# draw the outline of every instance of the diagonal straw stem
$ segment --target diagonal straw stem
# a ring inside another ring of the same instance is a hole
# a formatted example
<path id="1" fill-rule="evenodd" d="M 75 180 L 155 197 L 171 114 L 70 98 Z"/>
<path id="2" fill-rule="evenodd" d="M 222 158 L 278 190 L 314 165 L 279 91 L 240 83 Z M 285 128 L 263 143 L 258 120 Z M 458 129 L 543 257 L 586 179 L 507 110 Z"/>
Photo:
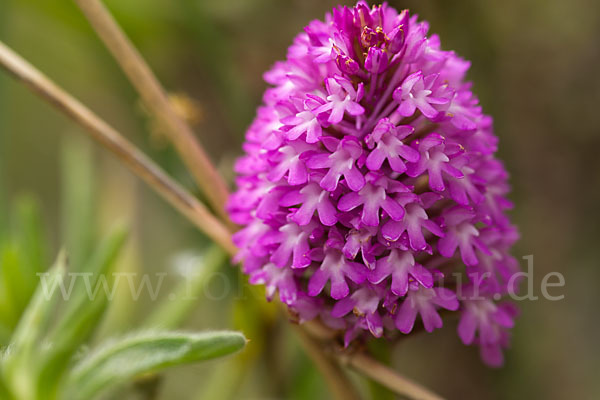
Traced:
<path id="1" fill-rule="evenodd" d="M 177 115 L 168 99 L 166 92 L 148 65 L 103 4 L 97 0 L 75 0 L 90 23 L 139 94 L 145 105 L 161 122 L 166 133 L 185 163 L 211 205 L 223 221 L 231 227 L 227 214 L 224 208 L 228 195 L 227 187 L 223 179 L 198 141 L 189 125 Z"/>
<path id="2" fill-rule="evenodd" d="M 0 65 L 35 92 L 78 123 L 97 141 L 113 153 L 166 200 L 195 224 L 209 237 L 229 252 L 234 254 L 236 249 L 231 240 L 230 231 L 201 203 L 170 177 L 141 151 L 128 141 L 118 132 L 81 103 L 56 85 L 26 61 L 0 42 Z"/>

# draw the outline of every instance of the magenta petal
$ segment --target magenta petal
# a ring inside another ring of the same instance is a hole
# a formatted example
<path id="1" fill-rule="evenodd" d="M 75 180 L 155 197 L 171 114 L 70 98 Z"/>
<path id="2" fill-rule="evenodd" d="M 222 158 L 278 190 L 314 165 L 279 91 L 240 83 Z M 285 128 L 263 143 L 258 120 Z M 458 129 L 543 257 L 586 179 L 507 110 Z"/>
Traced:
<path id="1" fill-rule="evenodd" d="M 420 308 L 420 313 L 424 326 L 424 327 L 427 332 L 431 332 L 434 330 L 443 326 L 442 320 L 440 316 L 433 306 L 428 305 Z"/>
<path id="2" fill-rule="evenodd" d="M 341 211 L 349 211 L 361 205 L 363 201 L 360 195 L 356 192 L 350 192 L 339 199 L 338 204 L 338 209 Z"/>
<path id="3" fill-rule="evenodd" d="M 399 239 L 401 235 L 406 229 L 405 223 L 402 221 L 396 221 L 390 220 L 383 226 L 382 230 L 382 234 L 384 238 L 391 241 L 395 241 Z"/>
<path id="4" fill-rule="evenodd" d="M 368 272 L 367 268 L 363 265 L 355 262 L 347 262 L 344 271 L 350 280 L 351 279 L 354 283 L 360 284 L 365 281 L 367 277 Z"/>
<path id="5" fill-rule="evenodd" d="M 314 214 L 315 209 L 313 205 L 305 203 L 292 215 L 291 220 L 297 223 L 298 225 L 303 226 L 307 225 L 311 220 Z"/>
<path id="6" fill-rule="evenodd" d="M 273 263 L 279 267 L 283 267 L 287 264 L 292 253 L 292 247 L 283 244 L 271 255 L 270 259 Z"/>
<path id="7" fill-rule="evenodd" d="M 287 193 L 283 196 L 282 197 L 279 202 L 279 205 L 286 207 L 294 206 L 295 205 L 299 204 L 303 201 L 303 197 L 299 190 L 295 190 Z"/>
<path id="8" fill-rule="evenodd" d="M 307 241 L 302 241 L 294 247 L 293 254 L 293 262 L 292 264 L 293 268 L 303 268 L 308 266 L 311 261 L 309 255 L 310 248 Z"/>
<path id="9" fill-rule="evenodd" d="M 428 118 L 432 119 L 436 117 L 438 113 L 439 112 L 426 101 L 424 100 L 416 102 L 416 105 L 423 114 L 424 115 Z"/>
<path id="10" fill-rule="evenodd" d="M 442 229 L 434 222 L 430 220 L 425 220 L 423 221 L 422 222 L 422 226 L 429 231 L 435 235 L 439 237 L 444 237 L 445 235 Z"/>
<path id="11" fill-rule="evenodd" d="M 328 117 L 328 122 L 332 124 L 338 124 L 343 118 L 345 110 L 344 106 L 341 104 L 335 104 L 332 109 L 329 118 Z"/>
<path id="12" fill-rule="evenodd" d="M 366 165 L 369 170 L 375 171 L 380 169 L 384 162 L 386 158 L 386 154 L 381 150 L 379 148 L 375 148 L 377 149 L 372 150 L 366 160 Z"/>
<path id="13" fill-rule="evenodd" d="M 375 284 L 379 284 L 390 275 L 392 271 L 392 267 L 388 261 L 387 263 L 387 259 L 381 259 L 376 262 L 375 268 L 369 272 L 368 280 Z"/>
<path id="14" fill-rule="evenodd" d="M 454 311 L 459 308 L 459 303 L 455 293 L 451 289 L 440 287 L 438 287 L 433 289 L 436 295 L 432 300 L 432 302 L 441 307 L 449 310 Z"/>
<path id="15" fill-rule="evenodd" d="M 468 311 L 463 311 L 462 315 L 457 328 L 458 334 L 460 338 L 465 345 L 468 345 L 472 343 L 474 339 L 477 326 L 477 322 L 473 314 Z"/>
<path id="16" fill-rule="evenodd" d="M 396 201 L 388 197 L 383 201 L 382 207 L 394 221 L 401 221 L 405 214 L 405 211 L 403 207 L 399 205 Z"/>
<path id="17" fill-rule="evenodd" d="M 446 236 L 439 239 L 438 244 L 438 249 L 440 253 L 445 257 L 451 258 L 454 254 L 458 246 L 458 238 L 453 234 L 447 234 Z"/>
<path id="18" fill-rule="evenodd" d="M 283 163 L 278 165 L 278 166 L 271 170 L 267 176 L 267 179 L 272 182 L 276 182 L 283 178 L 285 175 L 287 171 L 287 169 Z"/>
<path id="19" fill-rule="evenodd" d="M 344 175 L 347 184 L 350 189 L 354 191 L 358 191 L 362 189 L 365 185 L 365 181 L 364 177 L 356 167 L 352 166 Z"/>
<path id="20" fill-rule="evenodd" d="M 499 325 L 504 327 L 507 328 L 511 328 L 514 326 L 514 322 L 513 318 L 505 309 L 501 308 L 502 306 L 501 304 L 498 309 L 494 315 L 494 319 Z"/>
<path id="21" fill-rule="evenodd" d="M 330 154 L 321 153 L 323 154 L 318 154 L 314 155 L 308 159 L 306 163 L 309 168 L 317 168 L 315 169 L 323 168 L 327 168 L 330 164 L 329 165 L 329 160 Z"/>
<path id="22" fill-rule="evenodd" d="M 389 162 L 392 169 L 394 171 L 398 173 L 402 173 L 406 171 L 407 168 L 405 163 L 398 157 L 391 157 L 393 158 L 388 158 L 388 162 Z"/>
<path id="23" fill-rule="evenodd" d="M 429 171 L 429 186 L 430 186 L 432 190 L 439 191 L 444 191 L 445 187 L 442 177 L 441 169 L 437 168 L 430 168 Z"/>
<path id="24" fill-rule="evenodd" d="M 409 278 L 407 268 L 400 269 L 396 269 L 392 274 L 392 282 L 391 289 L 393 293 L 400 296 L 404 296 L 408 292 L 409 286 Z"/>
<path id="25" fill-rule="evenodd" d="M 380 208 L 378 204 L 370 201 L 364 202 L 361 220 L 367 226 L 372 226 L 374 227 L 379 225 L 379 212 Z"/>
<path id="26" fill-rule="evenodd" d="M 345 257 L 349 259 L 354 259 L 357 255 L 361 248 L 360 239 L 357 234 L 350 233 L 346 239 L 346 242 L 342 250 Z"/>
<path id="27" fill-rule="evenodd" d="M 416 105 L 411 101 L 406 100 L 401 102 L 398 108 L 398 112 L 401 116 L 405 117 L 409 117 L 413 115 L 416 110 Z"/>
<path id="28" fill-rule="evenodd" d="M 354 307 L 356 303 L 351 297 L 346 297 L 335 304 L 332 310 L 331 315 L 334 317 L 338 318 L 342 317 L 350 312 Z"/>
<path id="29" fill-rule="evenodd" d="M 420 224 L 414 223 L 407 226 L 407 230 L 411 247 L 415 250 L 423 250 L 426 248 L 427 244 L 424 238 Z"/>
<path id="30" fill-rule="evenodd" d="M 480 350 L 480 354 L 483 361 L 488 365 L 492 367 L 499 367 L 503 365 L 504 359 L 500 345 L 496 344 L 490 345 L 482 345 Z"/>
<path id="31" fill-rule="evenodd" d="M 324 225 L 329 226 L 333 226 L 337 221 L 336 214 L 336 210 L 327 198 L 320 201 L 317 206 L 318 213 L 319 219 Z"/>
<path id="32" fill-rule="evenodd" d="M 331 192 L 335 190 L 337 187 L 340 177 L 339 173 L 338 175 L 335 171 L 330 169 L 320 182 L 320 186 L 324 189 Z"/>
<path id="33" fill-rule="evenodd" d="M 444 171 L 449 175 L 455 178 L 457 178 L 459 179 L 464 177 L 464 175 L 460 170 L 456 168 L 452 165 L 448 163 L 444 165 Z"/>
<path id="34" fill-rule="evenodd" d="M 420 154 L 418 151 L 407 145 L 402 145 L 397 148 L 397 151 L 400 156 L 409 162 L 413 162 L 414 163 L 420 160 Z"/>
<path id="35" fill-rule="evenodd" d="M 347 110 L 349 114 L 355 116 L 363 114 L 365 111 L 363 107 L 359 104 L 355 102 L 349 102 L 346 106 L 346 110 Z"/>
<path id="36" fill-rule="evenodd" d="M 367 326 L 369 330 L 373 335 L 374 336 L 378 338 L 382 336 L 383 334 L 383 322 L 380 315 L 376 312 L 375 313 L 369 314 L 366 317 Z"/>
<path id="37" fill-rule="evenodd" d="M 317 143 L 322 135 L 322 128 L 320 124 L 318 123 L 316 119 L 315 118 L 314 123 L 311 123 L 307 131 L 307 134 L 306 139 L 307 143 Z"/>
<path id="38" fill-rule="evenodd" d="M 329 279 L 328 274 L 321 269 L 317 269 L 310 278 L 308 285 L 308 296 L 317 296 L 322 291 L 326 284 Z"/>
<path id="39" fill-rule="evenodd" d="M 433 287 L 433 276 L 430 271 L 425 268 L 420 264 L 416 263 L 410 267 L 409 272 L 411 276 L 425 288 L 429 288 Z"/>
<path id="40" fill-rule="evenodd" d="M 458 128 L 464 130 L 472 130 L 477 128 L 477 126 L 474 122 L 462 115 L 455 115 L 451 120 L 454 125 Z"/>
<path id="41" fill-rule="evenodd" d="M 306 183 L 308 179 L 308 173 L 305 165 L 301 162 L 297 162 L 292 164 L 289 172 L 288 182 L 292 185 L 298 185 Z"/>
<path id="42" fill-rule="evenodd" d="M 344 277 L 340 274 L 336 274 L 331 277 L 331 294 L 330 292 L 332 298 L 338 300 L 348 296 L 349 292 L 349 288 Z"/>
<path id="43" fill-rule="evenodd" d="M 461 257 L 466 266 L 473 266 L 477 265 L 479 261 L 478 260 L 475 254 L 475 252 L 472 246 L 472 245 L 465 243 L 461 243 L 460 246 Z"/>
<path id="44" fill-rule="evenodd" d="M 416 318 L 417 314 L 417 310 L 410 305 L 408 301 L 404 301 L 400 307 L 396 316 L 395 320 L 395 324 L 398 329 L 403 333 L 407 334 L 411 332 L 413 328 Z"/>

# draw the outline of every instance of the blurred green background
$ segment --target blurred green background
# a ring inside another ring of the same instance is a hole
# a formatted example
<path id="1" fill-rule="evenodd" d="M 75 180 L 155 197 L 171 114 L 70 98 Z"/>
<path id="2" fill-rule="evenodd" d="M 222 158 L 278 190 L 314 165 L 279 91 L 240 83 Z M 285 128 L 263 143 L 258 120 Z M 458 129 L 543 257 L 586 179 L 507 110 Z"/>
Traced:
<path id="1" fill-rule="evenodd" d="M 494 117 L 496 132 L 500 138 L 500 154 L 511 173 L 515 210 L 511 213 L 523 236 L 515 250 L 515 256 L 534 255 L 534 293 L 540 297 L 540 282 L 546 273 L 559 270 L 566 278 L 566 287 L 550 289 L 552 294 L 565 294 L 562 301 L 524 301 L 504 369 L 494 370 L 481 365 L 476 349 L 463 347 L 455 333 L 455 322 L 431 335 L 419 335 L 394 347 L 392 358 L 396 369 L 452 399 L 600 399 L 600 319 L 599 262 L 600 224 L 600 112 L 600 3 L 594 0 L 531 0 L 481 1 L 413 0 L 389 2 L 396 8 L 409 8 L 431 23 L 431 31 L 440 35 L 444 49 L 452 49 L 473 62 L 469 76 L 486 112 Z M 82 234 L 92 243 L 118 220 L 128 222 L 132 231 L 125 256 L 119 260 L 121 271 L 168 272 L 159 300 L 178 282 L 182 260 L 202 256 L 208 241 L 105 151 L 92 144 L 75 125 L 0 72 L 0 189 L 3 219 L 11 218 L 10 202 L 24 192 L 39 201 L 49 240 L 47 265 L 62 246 L 82 242 L 66 226 L 75 219 L 92 219 L 97 229 Z M 200 139 L 227 178 L 232 179 L 231 162 L 239 155 L 242 138 L 266 85 L 260 76 L 275 60 L 282 59 L 295 34 L 311 19 L 320 18 L 338 2 L 313 0 L 111 0 L 105 2 L 163 82 L 186 107 Z M 137 96 L 73 2 L 50 0 L 0 0 L 0 38 L 128 136 L 180 181 L 192 188 L 190 177 L 138 101 Z M 275 312 L 246 287 L 234 268 L 227 268 L 207 288 L 187 326 L 194 329 L 240 328 L 253 340 L 246 351 L 227 362 L 174 370 L 167 375 L 159 390 L 161 399 L 223 398 L 260 399 L 328 399 L 324 385 Z M 141 321 L 158 303 L 143 295 L 139 302 L 121 295 L 107 323 L 106 332 L 126 331 Z M 82 211 L 65 199 L 77 199 L 67 181 L 79 175 L 79 182 L 88 182 L 91 189 L 79 197 L 92 207 Z"/>

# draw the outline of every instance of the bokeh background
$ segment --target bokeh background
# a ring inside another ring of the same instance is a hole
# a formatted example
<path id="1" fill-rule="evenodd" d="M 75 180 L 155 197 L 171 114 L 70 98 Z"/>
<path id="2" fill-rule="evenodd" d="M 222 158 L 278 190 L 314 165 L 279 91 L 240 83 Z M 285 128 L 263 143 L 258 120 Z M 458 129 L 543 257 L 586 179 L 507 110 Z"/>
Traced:
<path id="1" fill-rule="evenodd" d="M 541 297 L 540 284 L 545 273 L 556 271 L 565 275 L 566 287 L 550 289 L 552 294 L 565 294 L 564 300 L 554 302 L 543 299 L 521 302 L 522 311 L 503 369 L 484 368 L 475 349 L 463 347 L 456 335 L 453 321 L 442 330 L 405 341 L 393 348 L 392 361 L 398 370 L 451 399 L 600 399 L 600 289 L 600 211 L 600 76 L 600 3 L 594 0 L 522 0 L 488 1 L 409 0 L 389 2 L 397 8 L 409 8 L 431 23 L 431 31 L 440 34 L 444 49 L 452 49 L 473 62 L 469 76 L 486 112 L 494 116 L 501 154 L 511 174 L 515 207 L 512 215 L 523 237 L 515 248 L 515 256 L 534 255 L 533 293 Z M 117 220 L 128 222 L 132 231 L 126 254 L 120 261 L 121 270 L 168 274 L 157 301 L 143 295 L 137 302 L 123 295 L 106 322 L 106 335 L 134 328 L 177 283 L 182 260 L 201 256 L 208 245 L 205 238 L 108 154 L 91 143 L 75 125 L 0 72 L 0 188 L 3 219 L 11 219 L 14 200 L 26 193 L 40 204 L 48 239 L 48 264 L 63 244 L 73 253 L 78 237 L 65 227 L 74 220 L 90 219 L 96 227 L 85 237 L 92 243 Z M 266 85 L 260 76 L 273 62 L 284 57 L 287 45 L 310 19 L 321 18 L 337 2 L 316 0 L 111 0 L 106 3 L 195 126 L 198 136 L 222 171 L 230 180 L 232 160 L 239 155 L 242 138 Z M 0 38 L 109 121 L 177 178 L 192 188 L 191 179 L 153 121 L 147 115 L 130 85 L 71 0 L 0 0 Z M 248 290 L 234 268 L 225 269 L 226 280 L 215 278 L 186 325 L 188 329 L 243 328 L 253 341 L 246 352 L 226 362 L 179 369 L 167 374 L 158 391 L 161 399 L 229 398 L 252 399 L 328 399 L 324 384 L 273 309 Z M 90 207 L 77 207 L 69 180 L 87 183 L 88 189 L 78 198 Z"/>

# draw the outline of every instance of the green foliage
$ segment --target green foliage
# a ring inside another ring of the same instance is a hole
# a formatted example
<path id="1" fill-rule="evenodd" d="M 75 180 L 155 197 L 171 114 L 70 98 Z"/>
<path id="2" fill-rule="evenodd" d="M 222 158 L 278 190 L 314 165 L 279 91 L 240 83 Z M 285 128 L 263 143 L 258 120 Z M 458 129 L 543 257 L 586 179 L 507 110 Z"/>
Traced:
<path id="1" fill-rule="evenodd" d="M 96 250 L 77 276 L 86 276 L 90 279 L 79 279 L 70 284 L 66 253 L 62 251 L 51 269 L 45 273 L 39 273 L 40 281 L 14 330 L 9 346 L 3 350 L 0 362 L 0 398 L 26 400 L 91 399 L 144 374 L 159 372 L 169 367 L 221 357 L 238 351 L 246 345 L 246 339 L 241 333 L 232 332 L 181 333 L 177 332 L 151 331 L 131 334 L 120 339 L 112 339 L 86 356 L 81 357 L 85 345 L 98 327 L 109 304 L 107 294 L 108 283 L 105 278 L 110 275 L 116 259 L 125 242 L 126 232 L 122 227 L 114 230 Z"/>
<path id="2" fill-rule="evenodd" d="M 235 332 L 208 332 L 197 334 L 190 334 L 166 332 L 154 332 L 150 331 L 122 339 L 106 345 L 93 354 L 81 361 L 73 370 L 68 381 L 69 390 L 67 399 L 88 399 L 111 386 L 141 375 L 149 373 L 154 373 L 168 367 L 220 357 L 236 352 L 245 347 L 246 339 L 242 334 Z"/>
<path id="3" fill-rule="evenodd" d="M 0 344 L 6 345 L 10 333 L 15 327 L 37 284 L 37 274 L 43 270 L 45 247 L 38 208 L 35 202 L 30 197 L 21 197 L 14 204 L 11 221 L 0 221 Z"/>
<path id="4" fill-rule="evenodd" d="M 145 374 L 157 374 L 167 368 L 225 356 L 245 347 L 246 339 L 242 334 L 233 332 L 182 333 L 163 330 L 177 328 L 195 306 L 195 301 L 209 278 L 225 261 L 226 255 L 217 246 L 207 251 L 199 268 L 201 273 L 179 284 L 177 302 L 165 301 L 157 306 L 142 330 L 111 339 L 115 331 L 103 332 L 110 338 L 97 346 L 101 324 L 112 307 L 119 307 L 118 302 L 114 302 L 116 263 L 126 243 L 127 229 L 119 224 L 97 245 L 97 211 L 95 172 L 90 144 L 81 140 L 64 141 L 62 149 L 61 231 L 67 249 L 61 251 L 53 267 L 46 271 L 46 240 L 38 206 L 30 197 L 18 198 L 10 213 L 0 212 L 0 400 L 79 400 L 96 398 L 106 392 L 115 391 Z M 0 192 L 0 209 L 8 209 Z"/>
<path id="5" fill-rule="evenodd" d="M 112 230 L 94 251 L 80 252 L 81 268 L 71 268 L 66 251 L 61 251 L 53 267 L 43 273 L 45 245 L 37 206 L 27 197 L 17 201 L 11 226 L 0 224 L 0 335 L 3 347 L 0 356 L 0 400 L 22 400 L 91 399 L 148 373 L 158 373 L 169 367 L 216 358 L 238 351 L 245 346 L 246 340 L 242 334 L 233 332 L 186 333 L 162 331 L 134 332 L 120 339 L 113 339 L 84 355 L 111 304 L 112 279 L 115 263 L 126 241 L 127 230 L 120 226 Z M 154 325 L 165 319 L 165 327 L 173 328 L 181 322 L 193 306 L 189 301 L 178 305 L 167 303 L 158 307 Z M 208 275 L 223 263 L 225 256 L 220 250 L 214 249 L 207 254 L 207 269 L 190 286 L 196 293 Z M 79 224 L 69 223 L 70 229 L 79 232 L 91 232 L 91 221 Z M 89 215 L 84 206 L 79 208 L 78 215 Z M 80 196 L 72 189 L 70 196 L 76 198 Z M 80 180 L 72 178 L 71 185 Z"/>

